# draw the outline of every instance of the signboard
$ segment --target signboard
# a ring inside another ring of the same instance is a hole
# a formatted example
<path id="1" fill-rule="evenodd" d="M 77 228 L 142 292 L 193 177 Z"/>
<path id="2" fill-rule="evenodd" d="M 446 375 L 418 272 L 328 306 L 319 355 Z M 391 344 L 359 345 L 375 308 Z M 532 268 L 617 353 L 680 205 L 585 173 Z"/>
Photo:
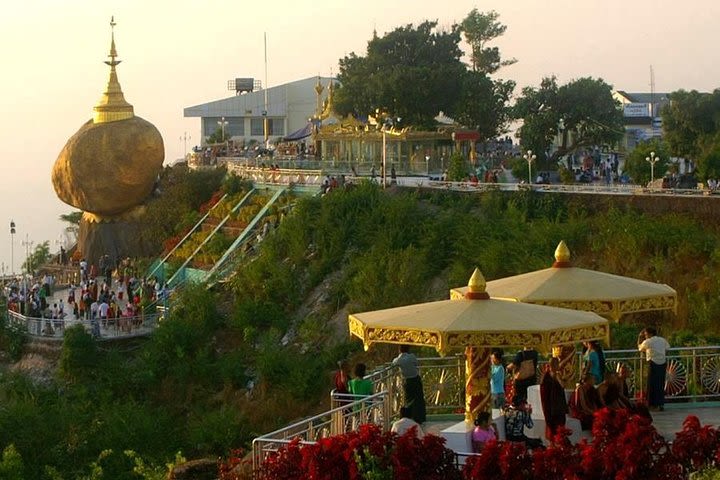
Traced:
<path id="1" fill-rule="evenodd" d="M 650 104 L 646 103 L 628 103 L 623 105 L 624 111 L 624 117 L 650 117 Z"/>

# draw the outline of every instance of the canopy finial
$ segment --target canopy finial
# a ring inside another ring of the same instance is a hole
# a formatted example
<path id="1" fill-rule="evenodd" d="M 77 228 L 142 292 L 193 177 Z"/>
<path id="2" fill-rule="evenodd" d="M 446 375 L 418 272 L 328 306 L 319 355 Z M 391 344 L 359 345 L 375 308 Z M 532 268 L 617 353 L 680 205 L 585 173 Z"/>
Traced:
<path id="1" fill-rule="evenodd" d="M 469 280 L 468 285 L 468 290 L 464 298 L 471 299 L 488 299 L 489 297 L 486 291 L 486 281 L 479 268 L 475 268 L 473 273 Z"/>
<path id="2" fill-rule="evenodd" d="M 554 254 L 555 258 L 555 262 L 553 263 L 553 267 L 558 268 L 563 268 L 571 266 L 570 261 L 570 251 L 565 242 L 561 240 L 558 245 L 556 249 Z"/>

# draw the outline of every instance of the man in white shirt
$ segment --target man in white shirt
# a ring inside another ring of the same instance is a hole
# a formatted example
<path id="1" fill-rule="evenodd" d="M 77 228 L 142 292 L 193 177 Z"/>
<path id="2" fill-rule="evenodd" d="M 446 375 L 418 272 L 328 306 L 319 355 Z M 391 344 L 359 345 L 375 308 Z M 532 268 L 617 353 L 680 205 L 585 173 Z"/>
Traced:
<path id="1" fill-rule="evenodd" d="M 638 340 L 638 350 L 645 353 L 648 366 L 648 403 L 650 410 L 659 411 L 664 411 L 665 395 L 666 363 L 666 354 L 670 346 L 666 339 L 657 335 L 656 329 L 652 327 L 648 327 L 640 333 Z"/>
<path id="2" fill-rule="evenodd" d="M 416 427 L 415 433 L 418 439 L 422 439 L 424 435 L 420 425 L 411 418 L 411 409 L 408 407 L 401 407 L 400 412 L 401 418 L 393 423 L 391 428 L 391 432 L 395 433 L 399 436 L 403 435 L 413 427 Z"/>

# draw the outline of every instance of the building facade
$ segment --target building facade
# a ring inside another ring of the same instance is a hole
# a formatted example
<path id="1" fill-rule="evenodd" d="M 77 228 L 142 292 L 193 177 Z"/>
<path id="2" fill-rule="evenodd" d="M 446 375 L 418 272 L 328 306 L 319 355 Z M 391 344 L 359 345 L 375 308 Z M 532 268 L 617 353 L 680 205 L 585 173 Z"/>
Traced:
<path id="1" fill-rule="evenodd" d="M 190 107 L 184 108 L 184 117 L 195 117 L 200 118 L 201 137 L 204 142 L 219 129 L 223 131 L 226 139 L 247 144 L 256 142 L 261 143 L 265 141 L 264 120 L 268 120 L 268 136 L 270 141 L 274 143 L 291 133 L 306 127 L 310 118 L 314 116 L 318 107 L 318 96 L 321 102 L 327 96 L 326 92 L 317 93 L 315 88 L 318 83 L 328 84 L 332 79 L 328 77 L 311 77 L 268 88 L 266 92 L 261 89 Z M 267 92 L 267 106 L 264 101 Z"/>

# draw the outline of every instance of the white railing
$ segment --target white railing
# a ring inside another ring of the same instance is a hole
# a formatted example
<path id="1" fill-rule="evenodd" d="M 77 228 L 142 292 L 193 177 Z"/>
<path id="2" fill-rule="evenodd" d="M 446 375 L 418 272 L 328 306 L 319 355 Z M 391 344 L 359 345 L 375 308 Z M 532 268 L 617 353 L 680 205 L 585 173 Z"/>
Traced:
<path id="1" fill-rule="evenodd" d="M 149 335 L 156 327 L 158 322 L 161 318 L 161 314 L 157 313 L 131 317 L 123 317 L 103 319 L 56 319 L 40 317 L 29 317 L 13 311 L 8 311 L 8 320 L 11 325 L 23 329 L 29 337 L 62 341 L 66 328 L 76 325 L 82 325 L 88 333 L 99 339 L 113 339 Z"/>
<path id="2" fill-rule="evenodd" d="M 326 412 L 297 422 L 283 428 L 254 439 L 252 443 L 253 468 L 256 472 L 266 457 L 296 439 L 302 444 L 315 443 L 320 439 L 349 432 L 357 429 L 359 425 L 371 423 L 379 425 L 385 430 L 389 429 L 391 414 L 388 392 L 383 391 L 364 397 L 353 395 L 345 395 L 337 406 Z"/>

